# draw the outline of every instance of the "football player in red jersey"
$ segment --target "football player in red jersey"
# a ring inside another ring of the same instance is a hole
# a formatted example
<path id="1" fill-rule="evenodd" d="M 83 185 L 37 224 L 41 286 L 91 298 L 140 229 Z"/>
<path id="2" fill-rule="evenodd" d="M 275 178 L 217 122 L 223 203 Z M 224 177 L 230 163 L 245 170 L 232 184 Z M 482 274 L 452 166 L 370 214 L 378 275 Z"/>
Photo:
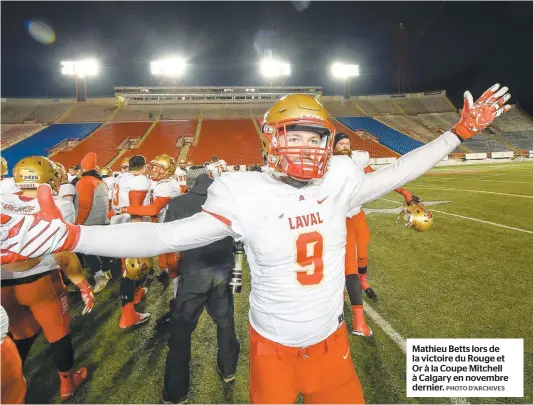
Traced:
<path id="1" fill-rule="evenodd" d="M 20 231 L 15 234 L 12 221 L 3 221 L 2 242 L 2 262 L 7 263 L 33 257 L 38 254 L 64 250 L 107 256 L 148 256 L 200 247 L 229 236 L 243 241 L 252 275 L 252 287 L 250 297 L 250 402 L 255 403 L 293 403 L 301 392 L 306 403 L 364 403 L 362 391 L 351 359 L 347 332 L 343 319 L 344 287 L 345 281 L 344 266 L 347 214 L 355 208 L 376 199 L 422 175 L 467 139 L 486 128 L 498 116 L 509 109 L 507 89 L 494 85 L 474 103 L 469 92 L 465 93 L 465 106 L 459 122 L 451 129 L 433 141 L 411 152 L 384 169 L 364 175 L 347 156 L 331 156 L 335 130 L 323 106 L 310 96 L 299 94 L 286 96 L 275 103 L 265 116 L 262 127 L 268 163 L 276 170 L 273 175 L 254 172 L 227 173 L 212 184 L 202 212 L 188 218 L 167 223 L 140 223 L 101 227 L 87 227 L 65 224 L 51 198 L 49 188 L 39 188 L 42 209 L 39 213 L 19 216 Z M 163 400 L 177 401 L 164 395 Z"/>

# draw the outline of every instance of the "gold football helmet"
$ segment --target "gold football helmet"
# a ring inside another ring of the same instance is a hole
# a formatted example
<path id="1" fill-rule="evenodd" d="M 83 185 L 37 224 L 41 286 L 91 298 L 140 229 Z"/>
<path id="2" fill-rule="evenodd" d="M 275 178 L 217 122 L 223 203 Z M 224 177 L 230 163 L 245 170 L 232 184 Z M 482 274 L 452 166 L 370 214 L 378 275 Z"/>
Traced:
<path id="1" fill-rule="evenodd" d="M 174 159 L 170 156 L 165 154 L 161 154 L 153 158 L 150 163 L 150 178 L 156 181 L 168 178 L 173 175 L 176 169 L 176 163 Z"/>
<path id="2" fill-rule="evenodd" d="M 146 275 L 152 270 L 153 266 L 152 258 L 148 257 L 149 258 L 125 258 L 125 272 L 124 276 L 129 279 L 137 281 L 141 279 Z"/>
<path id="3" fill-rule="evenodd" d="M 103 167 L 100 172 L 102 177 L 111 177 L 113 174 L 110 168 L 106 167 Z"/>
<path id="4" fill-rule="evenodd" d="M 59 172 L 53 162 L 46 157 L 38 156 L 32 156 L 21 159 L 14 167 L 13 172 L 14 181 L 20 189 L 37 189 L 40 184 L 49 184 L 55 194 L 57 194 L 61 183 Z"/>
<path id="5" fill-rule="evenodd" d="M 61 163 L 52 161 L 53 164 L 55 165 L 56 169 L 58 172 L 60 180 L 60 184 L 67 184 L 68 182 L 68 176 L 65 168 Z"/>
<path id="6" fill-rule="evenodd" d="M 6 175 L 8 172 L 8 166 L 7 162 L 4 157 L 0 157 L 1 169 L 1 175 L 2 177 Z"/>
<path id="7" fill-rule="evenodd" d="M 310 95 L 300 94 L 293 94 L 284 97 L 279 100 L 267 111 L 262 122 L 262 130 L 264 141 L 263 146 L 268 165 L 277 171 L 281 171 L 299 180 L 308 180 L 322 177 L 327 169 L 327 165 L 332 149 L 335 133 L 335 128 L 328 120 L 329 115 L 323 105 Z M 319 134 L 321 139 L 320 144 L 316 146 L 289 146 L 288 131 L 300 131 L 313 132 Z"/>
<path id="8" fill-rule="evenodd" d="M 129 158 L 124 158 L 121 163 L 121 171 L 124 172 L 128 171 L 129 169 Z"/>
<path id="9" fill-rule="evenodd" d="M 397 222 L 403 216 L 405 220 L 405 225 L 406 227 L 414 229 L 419 232 L 427 231 L 432 226 L 433 222 L 433 216 L 431 211 L 425 209 L 424 205 L 420 203 L 410 203 L 404 202 L 404 206 L 402 211 L 398 217 Z"/>

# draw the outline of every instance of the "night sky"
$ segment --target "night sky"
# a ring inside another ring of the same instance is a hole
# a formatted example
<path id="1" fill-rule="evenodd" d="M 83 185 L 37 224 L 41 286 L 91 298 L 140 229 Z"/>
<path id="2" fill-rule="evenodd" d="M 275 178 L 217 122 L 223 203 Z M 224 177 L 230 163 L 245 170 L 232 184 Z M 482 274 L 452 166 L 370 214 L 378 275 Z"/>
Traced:
<path id="1" fill-rule="evenodd" d="M 533 3 L 519 2 L 197 2 L 1 2 L 1 97 L 68 97 L 73 95 L 73 83 L 60 75 L 59 61 L 95 55 L 101 62 L 101 74 L 89 82 L 89 96 L 111 96 L 115 85 L 158 85 L 158 81 L 149 72 L 149 61 L 172 53 L 185 55 L 191 65 L 182 85 L 259 85 L 264 83 L 258 73 L 257 63 L 267 47 L 273 49 L 274 55 L 292 64 L 292 76 L 284 83 L 290 85 L 321 85 L 325 95 L 342 94 L 342 87 L 329 76 L 329 66 L 336 60 L 360 64 L 361 76 L 353 81 L 353 94 L 381 94 L 394 92 L 394 71 L 396 64 L 397 26 L 403 22 L 408 32 L 406 51 L 409 62 L 410 92 L 446 89 L 454 102 L 460 105 L 463 90 L 470 89 L 475 97 L 496 81 L 510 86 L 513 103 L 518 101 L 528 112 L 533 113 Z M 42 45 L 29 36 L 26 26 L 28 20 L 44 22 L 54 29 L 57 39 L 52 45 Z"/>

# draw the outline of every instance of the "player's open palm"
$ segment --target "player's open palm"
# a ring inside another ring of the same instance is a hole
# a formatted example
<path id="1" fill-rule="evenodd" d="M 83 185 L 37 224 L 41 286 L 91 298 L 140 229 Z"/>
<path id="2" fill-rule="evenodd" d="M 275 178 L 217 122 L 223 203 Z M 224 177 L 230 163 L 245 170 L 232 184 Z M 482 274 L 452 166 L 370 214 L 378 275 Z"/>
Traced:
<path id="1" fill-rule="evenodd" d="M 472 95 L 468 90 L 464 94 L 464 105 L 460 120 L 452 129 L 458 136 L 464 140 L 468 139 L 486 128 L 499 116 L 510 109 L 511 105 L 504 105 L 511 97 L 510 93 L 507 93 L 508 88 L 504 86 L 500 89 L 500 84 L 496 84 L 489 89 L 474 103 Z"/>
<path id="2" fill-rule="evenodd" d="M 38 257 L 47 254 L 68 250 L 75 246 L 79 237 L 80 227 L 65 223 L 59 209 L 54 202 L 50 187 L 42 184 L 38 189 L 38 201 L 41 209 L 35 214 L 26 214 L 8 210 L 7 206 L 3 207 L 1 215 L 1 264 L 6 264 Z"/>

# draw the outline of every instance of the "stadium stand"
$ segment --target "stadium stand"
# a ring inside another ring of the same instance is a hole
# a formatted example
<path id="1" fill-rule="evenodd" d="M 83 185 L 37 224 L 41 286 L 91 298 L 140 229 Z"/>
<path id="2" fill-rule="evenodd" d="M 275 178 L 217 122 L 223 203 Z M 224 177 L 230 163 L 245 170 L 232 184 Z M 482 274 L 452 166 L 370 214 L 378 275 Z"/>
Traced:
<path id="1" fill-rule="evenodd" d="M 70 108 L 72 107 L 72 103 L 57 103 L 53 104 L 42 104 L 38 106 L 32 113 L 37 122 L 46 123 L 52 123 L 56 121 L 60 117 Z"/>
<path id="2" fill-rule="evenodd" d="M 145 121 L 150 119 L 150 112 L 154 119 L 159 116 L 159 114 L 161 107 L 160 105 L 128 105 L 121 108 L 113 118 L 112 121 L 116 122 L 135 121 Z"/>
<path id="3" fill-rule="evenodd" d="M 394 99 L 394 103 L 404 112 L 409 115 L 413 115 L 425 113 L 427 112 L 423 104 L 416 98 L 403 98 L 399 97 Z"/>
<path id="4" fill-rule="evenodd" d="M 333 100 L 325 101 L 327 100 L 322 100 L 325 107 L 329 113 L 333 116 L 363 116 L 362 110 L 358 109 L 352 100 L 346 100 L 342 99 L 337 100 Z"/>
<path id="5" fill-rule="evenodd" d="M 380 114 L 380 111 L 369 101 L 362 99 L 360 99 L 356 97 L 353 101 L 356 106 L 365 114 L 371 116 L 378 114 Z"/>
<path id="6" fill-rule="evenodd" d="M 452 104 L 445 96 L 441 95 L 427 95 L 418 99 L 424 107 L 425 111 L 430 113 L 447 112 L 452 112 L 456 111 Z"/>
<path id="7" fill-rule="evenodd" d="M 344 132 L 348 135 L 350 139 L 351 147 L 354 150 L 364 150 L 369 152 L 371 158 L 394 157 L 399 157 L 400 155 L 377 142 L 370 139 L 364 139 L 345 125 L 336 119 L 333 119 L 332 121 L 337 131 Z"/>
<path id="8" fill-rule="evenodd" d="M 14 125 L 6 124 L 1 126 L 1 148 L 4 149 L 10 146 L 20 140 L 24 138 L 30 134 L 34 133 L 38 130 L 43 127 L 41 124 L 26 124 Z"/>
<path id="9" fill-rule="evenodd" d="M 82 103 L 77 103 L 74 107 L 65 118 L 62 122 L 67 122 L 71 123 L 76 122 L 104 122 L 113 112 L 116 108 L 116 106 L 110 105 L 86 104 Z"/>
<path id="10" fill-rule="evenodd" d="M 371 102 L 373 105 L 380 113 L 385 114 L 400 114 L 402 113 L 398 106 L 394 103 L 392 99 L 372 99 Z"/>
<path id="11" fill-rule="evenodd" d="M 118 146 L 127 138 L 134 139 L 142 137 L 153 122 L 127 122 L 125 123 L 108 123 L 104 124 L 94 131 L 75 147 L 72 150 L 60 152 L 52 156 L 52 160 L 60 162 L 66 167 L 79 164 L 86 153 L 93 151 L 97 154 L 97 164 L 101 167 L 105 166 L 119 153 Z"/>
<path id="12" fill-rule="evenodd" d="M 423 143 L 413 139 L 390 127 L 380 122 L 369 117 L 339 117 L 338 120 L 349 128 L 354 131 L 362 130 L 370 133 L 378 138 L 381 144 L 401 154 L 404 154 L 423 145 Z"/>
<path id="13" fill-rule="evenodd" d="M 122 159 L 138 154 L 143 155 L 149 163 L 156 155 L 165 153 L 177 159 L 180 149 L 176 145 L 179 138 L 183 136 L 193 136 L 196 129 L 197 120 L 182 120 L 180 121 L 159 121 L 146 137 L 140 144 L 138 148 L 127 150 L 112 166 L 112 170 L 119 170 Z"/>
<path id="14" fill-rule="evenodd" d="M 42 130 L 35 136 L 30 137 L 6 149 L 2 153 L 3 157 L 9 162 L 17 162 L 21 159 L 28 156 L 48 156 L 47 151 L 59 143 L 68 139 L 83 139 L 101 125 L 100 123 L 86 123 L 84 124 L 55 124 Z"/>
<path id="15" fill-rule="evenodd" d="M 33 104 L 9 105 L 2 102 L 1 113 L 1 122 L 7 124 L 21 124 L 33 120 L 32 113 L 37 107 Z"/>
<path id="16" fill-rule="evenodd" d="M 533 150 L 533 131 L 528 132 L 508 133 L 502 133 L 498 134 L 500 138 L 509 143 L 513 145 L 517 148 L 523 150 Z"/>
<path id="17" fill-rule="evenodd" d="M 251 119 L 219 120 L 207 120 L 203 119 L 202 128 L 197 146 L 192 147 L 189 152 L 187 159 L 199 164 L 210 161 L 213 155 L 217 155 L 220 158 L 233 165 L 240 164 L 262 164 L 262 159 L 260 150 L 261 146 L 261 142 Z"/>
<path id="18" fill-rule="evenodd" d="M 492 138 L 489 134 L 481 133 L 472 138 L 467 140 L 462 144 L 473 152 L 490 152 L 509 151 L 509 147 L 493 137 Z"/>
<path id="19" fill-rule="evenodd" d="M 413 117 L 404 115 L 382 115 L 374 117 L 374 118 L 399 131 L 413 138 L 425 143 L 429 142 L 440 134 L 431 130 L 423 125 Z"/>
<path id="20" fill-rule="evenodd" d="M 492 127 L 497 129 L 499 133 L 500 132 L 505 132 L 509 133 L 533 131 L 533 119 L 525 113 L 521 111 L 513 105 L 510 111 L 503 115 L 497 118 L 492 125 Z"/>

